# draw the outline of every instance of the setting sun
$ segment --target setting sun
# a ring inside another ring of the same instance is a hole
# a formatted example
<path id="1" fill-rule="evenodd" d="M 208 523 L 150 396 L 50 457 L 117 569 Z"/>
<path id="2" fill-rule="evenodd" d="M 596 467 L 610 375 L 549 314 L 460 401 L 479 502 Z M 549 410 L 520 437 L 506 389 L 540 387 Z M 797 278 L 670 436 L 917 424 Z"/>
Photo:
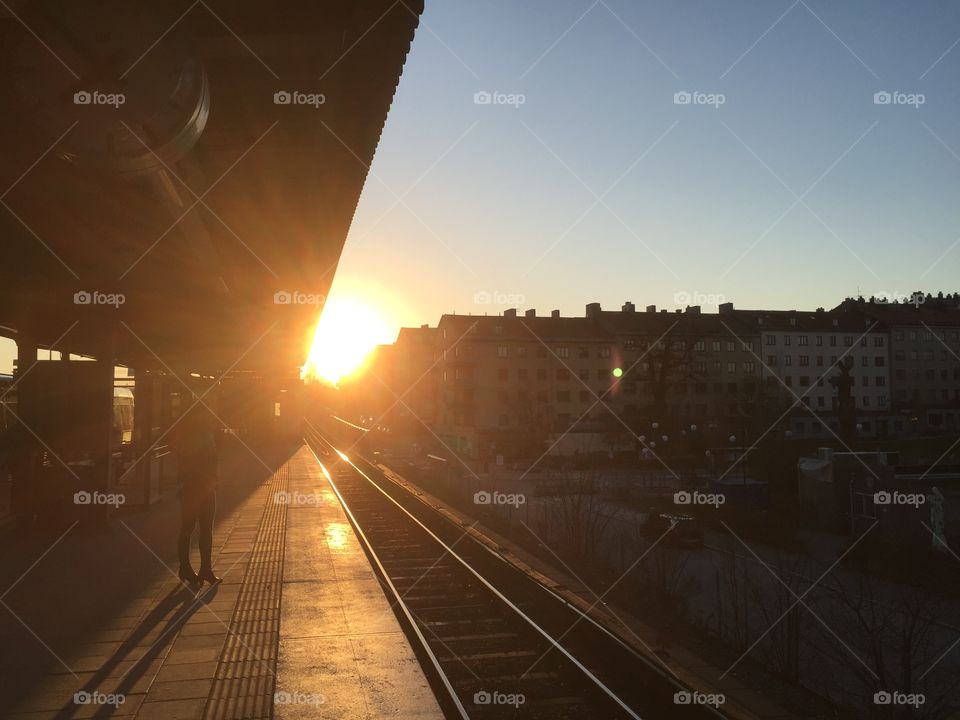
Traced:
<path id="1" fill-rule="evenodd" d="M 316 330 L 311 350 L 304 368 L 304 377 L 313 377 L 336 386 L 342 378 L 355 372 L 362 367 L 364 361 L 377 344 L 392 342 L 392 330 L 382 315 L 361 300 L 336 298 L 328 301 L 323 310 Z"/>

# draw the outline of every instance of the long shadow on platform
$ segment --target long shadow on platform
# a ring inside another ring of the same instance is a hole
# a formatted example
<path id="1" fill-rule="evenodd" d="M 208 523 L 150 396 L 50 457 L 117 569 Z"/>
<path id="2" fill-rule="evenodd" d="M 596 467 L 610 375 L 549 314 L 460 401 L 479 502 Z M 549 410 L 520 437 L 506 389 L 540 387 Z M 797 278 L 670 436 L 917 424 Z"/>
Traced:
<path id="1" fill-rule="evenodd" d="M 149 586 L 168 577 L 169 567 L 176 567 L 176 539 L 179 522 L 179 507 L 175 491 L 169 491 L 159 503 L 136 512 L 125 512 L 115 518 L 109 531 L 92 536 L 71 531 L 53 550 L 49 550 L 58 535 L 17 537 L 9 534 L 0 538 L 0 589 L 5 607 L 0 607 L 0 677 L 0 717 L 9 714 L 49 676 L 67 672 L 51 652 L 68 660 L 72 649 L 81 645 L 117 618 L 129 613 L 129 603 L 148 594 Z M 237 443 L 225 449 L 221 459 L 221 481 L 218 487 L 216 533 L 224 520 L 293 455 L 297 447 L 255 448 L 263 464 Z"/>
<path id="2" fill-rule="evenodd" d="M 110 679 L 111 672 L 133 652 L 139 644 L 165 617 L 170 616 L 157 639 L 136 660 L 133 666 L 119 678 L 115 686 L 111 682 L 110 693 L 127 695 L 149 666 L 175 638 L 179 629 L 200 607 L 207 604 L 216 597 L 219 585 L 215 585 L 196 595 L 184 586 L 171 590 L 138 625 L 132 632 L 130 636 L 78 692 L 92 693 L 100 690 L 101 685 Z M 55 716 L 56 720 L 70 720 L 81 706 L 71 699 Z M 115 707 L 104 704 L 94 713 L 93 718 L 106 718 L 123 711 L 121 706 Z"/>

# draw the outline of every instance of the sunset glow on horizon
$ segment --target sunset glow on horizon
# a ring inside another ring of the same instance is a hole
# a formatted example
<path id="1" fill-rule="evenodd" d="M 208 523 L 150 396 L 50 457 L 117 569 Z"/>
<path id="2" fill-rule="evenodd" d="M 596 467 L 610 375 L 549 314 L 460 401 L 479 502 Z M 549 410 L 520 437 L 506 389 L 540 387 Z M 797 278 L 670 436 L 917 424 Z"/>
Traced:
<path id="1" fill-rule="evenodd" d="M 303 370 L 304 378 L 317 380 L 335 386 L 345 377 L 358 372 L 378 344 L 393 342 L 394 329 L 381 312 L 374 308 L 372 304 L 355 297 L 329 299 L 320 316 L 311 349 Z"/>

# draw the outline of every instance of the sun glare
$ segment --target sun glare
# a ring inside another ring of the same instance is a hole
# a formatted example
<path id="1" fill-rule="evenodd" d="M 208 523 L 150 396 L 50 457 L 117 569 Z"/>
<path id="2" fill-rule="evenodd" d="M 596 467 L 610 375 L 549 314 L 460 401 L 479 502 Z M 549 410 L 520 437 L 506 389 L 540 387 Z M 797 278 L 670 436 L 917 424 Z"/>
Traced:
<path id="1" fill-rule="evenodd" d="M 392 342 L 390 328 L 382 315 L 362 301 L 354 299 L 330 299 L 325 306 L 318 323 L 311 350 L 304 368 L 304 376 L 315 378 L 336 386 L 342 379 L 359 370 L 377 344 Z"/>

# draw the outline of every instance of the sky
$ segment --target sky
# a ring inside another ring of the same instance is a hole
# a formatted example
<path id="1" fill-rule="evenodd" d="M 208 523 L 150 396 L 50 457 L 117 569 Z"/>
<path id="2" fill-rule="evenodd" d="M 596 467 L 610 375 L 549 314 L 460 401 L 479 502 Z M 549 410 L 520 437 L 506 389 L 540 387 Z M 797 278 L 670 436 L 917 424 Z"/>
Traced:
<path id="1" fill-rule="evenodd" d="M 369 293 L 390 312 L 390 326 L 435 324 L 443 312 L 496 313 L 509 306 L 582 315 L 589 301 L 614 309 L 627 300 L 671 308 L 700 303 L 706 311 L 727 300 L 739 307 L 798 308 L 832 307 L 849 294 L 909 295 L 914 289 L 956 291 L 960 205 L 960 84 L 960 4 L 953 2 L 753 2 L 594 0 L 428 2 L 344 250 L 331 297 Z M 491 103 L 474 103 L 477 92 L 500 93 Z"/>
<path id="2" fill-rule="evenodd" d="M 724 300 L 743 308 L 830 308 L 846 296 L 956 290 L 960 258 L 960 83 L 960 2 L 881 0 L 839 3 L 826 0 L 678 0 L 668 3 L 632 0 L 428 0 L 348 237 L 329 300 L 362 299 L 383 314 L 379 342 L 390 342 L 401 325 L 435 324 L 443 312 L 496 313 L 512 306 L 581 316 L 590 301 L 614 309 L 626 301 L 672 308 L 698 303 L 708 311 Z M 0 371 L 9 371 L 10 345 L 0 348 Z"/>

